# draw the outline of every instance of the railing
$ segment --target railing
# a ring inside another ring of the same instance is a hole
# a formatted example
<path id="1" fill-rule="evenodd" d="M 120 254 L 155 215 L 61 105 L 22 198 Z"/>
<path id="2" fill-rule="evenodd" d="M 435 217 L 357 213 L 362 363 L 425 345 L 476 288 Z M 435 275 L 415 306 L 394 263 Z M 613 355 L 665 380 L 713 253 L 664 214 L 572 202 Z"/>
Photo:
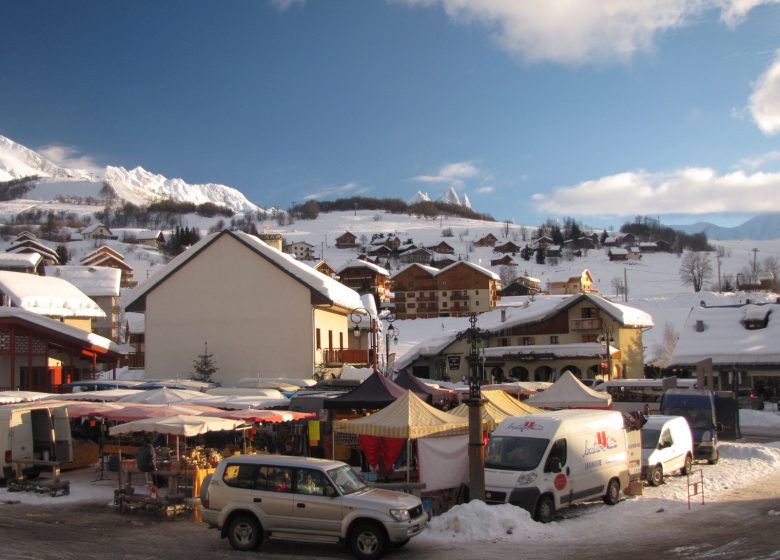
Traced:
<path id="1" fill-rule="evenodd" d="M 468 301 L 471 297 L 467 294 L 453 293 L 450 297 L 451 300 L 458 301 L 456 300 L 464 301 Z"/>
<path id="2" fill-rule="evenodd" d="M 369 353 L 367 350 L 342 348 L 325 348 L 322 350 L 323 362 L 326 364 L 364 364 L 369 363 Z"/>
<path id="3" fill-rule="evenodd" d="M 602 320 L 599 318 L 589 318 L 585 319 L 575 319 L 571 320 L 571 330 L 575 331 L 586 330 L 600 330 L 602 327 Z"/>

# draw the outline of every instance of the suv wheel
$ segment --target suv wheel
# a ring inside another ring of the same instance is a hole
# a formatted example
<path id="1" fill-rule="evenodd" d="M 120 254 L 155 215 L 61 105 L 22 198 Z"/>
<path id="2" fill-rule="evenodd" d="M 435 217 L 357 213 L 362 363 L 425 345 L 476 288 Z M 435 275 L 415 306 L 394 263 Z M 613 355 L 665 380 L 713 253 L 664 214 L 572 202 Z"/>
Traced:
<path id="1" fill-rule="evenodd" d="M 383 530 L 375 524 L 371 523 L 364 523 L 356 526 L 351 532 L 349 538 L 349 546 L 354 556 L 359 560 L 375 560 L 381 557 L 384 552 L 386 545 L 386 540 Z"/>
<path id="2" fill-rule="evenodd" d="M 257 520 L 251 515 L 237 515 L 231 519 L 227 532 L 228 539 L 231 545 L 235 550 L 244 551 L 248 551 L 256 549 L 262 543 L 262 532 L 261 527 Z"/>

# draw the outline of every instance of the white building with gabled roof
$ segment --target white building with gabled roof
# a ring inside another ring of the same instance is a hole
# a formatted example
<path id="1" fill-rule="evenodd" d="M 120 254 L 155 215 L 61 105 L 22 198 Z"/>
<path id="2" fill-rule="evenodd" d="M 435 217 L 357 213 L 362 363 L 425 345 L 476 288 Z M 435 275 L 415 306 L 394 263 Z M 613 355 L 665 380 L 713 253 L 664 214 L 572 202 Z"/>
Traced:
<path id="1" fill-rule="evenodd" d="M 206 342 L 219 370 L 213 379 L 227 385 L 246 377 L 310 377 L 320 365 L 333 365 L 348 348 L 349 313 L 362 306 L 360 296 L 353 290 L 249 234 L 226 230 L 208 236 L 175 258 L 147 281 L 127 295 L 125 311 L 145 313 L 145 359 L 147 376 L 190 376 L 194 362 L 203 352 Z"/>

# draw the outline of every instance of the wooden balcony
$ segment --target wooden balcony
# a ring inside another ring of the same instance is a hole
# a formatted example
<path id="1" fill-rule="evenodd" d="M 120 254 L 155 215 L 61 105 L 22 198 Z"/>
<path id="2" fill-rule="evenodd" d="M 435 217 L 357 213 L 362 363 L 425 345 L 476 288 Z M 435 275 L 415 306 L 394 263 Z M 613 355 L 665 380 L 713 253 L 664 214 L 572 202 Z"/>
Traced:
<path id="1" fill-rule="evenodd" d="M 602 330 L 602 319 L 598 318 L 588 318 L 586 319 L 572 319 L 570 325 L 571 331 L 598 330 Z"/>
<path id="2" fill-rule="evenodd" d="M 323 364 L 328 365 L 359 364 L 366 364 L 370 363 L 368 350 L 341 348 L 322 348 Z"/>

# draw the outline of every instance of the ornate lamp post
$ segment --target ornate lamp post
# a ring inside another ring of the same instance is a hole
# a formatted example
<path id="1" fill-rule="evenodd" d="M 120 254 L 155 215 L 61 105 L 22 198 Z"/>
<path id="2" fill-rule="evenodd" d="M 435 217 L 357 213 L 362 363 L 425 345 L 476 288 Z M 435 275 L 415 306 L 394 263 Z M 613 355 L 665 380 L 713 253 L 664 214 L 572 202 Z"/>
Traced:
<path id="1" fill-rule="evenodd" d="M 378 359 L 377 355 L 378 345 L 378 334 L 377 319 L 372 315 L 370 311 L 363 307 L 358 307 L 351 310 L 349 314 L 350 319 L 355 325 L 353 334 L 356 338 L 360 338 L 360 324 L 363 318 L 363 315 L 367 315 L 369 319 L 369 350 L 371 361 L 371 365 L 374 373 L 378 372 Z"/>
<path id="2" fill-rule="evenodd" d="M 598 340 L 604 348 L 607 376 L 605 380 L 610 380 L 612 377 L 612 367 L 611 344 L 613 342 L 612 329 L 611 325 L 605 323 L 600 336 L 599 334 Z"/>
<path id="3" fill-rule="evenodd" d="M 470 327 L 464 331 L 459 332 L 456 337 L 458 341 L 465 340 L 470 343 L 470 353 L 468 359 L 470 369 L 469 376 L 469 394 L 468 399 L 464 400 L 469 409 L 469 445 L 468 449 L 469 465 L 469 500 L 475 499 L 484 500 L 485 483 L 484 478 L 484 447 L 482 435 L 482 409 L 483 403 L 480 386 L 482 381 L 479 366 L 479 350 L 481 342 L 491 336 L 490 332 L 476 327 L 477 315 L 472 313 L 469 319 Z"/>

